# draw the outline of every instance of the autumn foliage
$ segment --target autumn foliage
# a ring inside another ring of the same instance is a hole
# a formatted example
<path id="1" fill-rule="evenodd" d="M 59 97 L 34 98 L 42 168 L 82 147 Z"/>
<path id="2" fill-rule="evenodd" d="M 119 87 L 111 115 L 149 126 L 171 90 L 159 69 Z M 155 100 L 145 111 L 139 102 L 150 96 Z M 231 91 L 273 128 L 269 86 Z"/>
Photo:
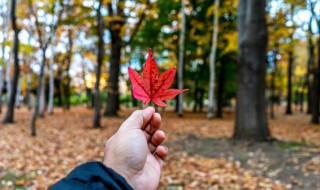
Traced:
<path id="1" fill-rule="evenodd" d="M 175 77 L 176 71 L 176 66 L 164 72 L 159 76 L 159 70 L 154 58 L 152 54 L 152 50 L 149 49 L 148 57 L 145 65 L 143 69 L 143 76 L 141 76 L 135 71 L 129 67 L 128 69 L 129 73 L 130 80 L 132 85 L 133 96 L 137 99 L 142 101 L 145 106 L 151 101 L 157 105 L 163 107 L 167 105 L 162 100 L 169 100 L 173 98 L 180 93 L 186 91 L 186 89 L 182 90 L 178 89 L 169 89 L 173 82 Z"/>

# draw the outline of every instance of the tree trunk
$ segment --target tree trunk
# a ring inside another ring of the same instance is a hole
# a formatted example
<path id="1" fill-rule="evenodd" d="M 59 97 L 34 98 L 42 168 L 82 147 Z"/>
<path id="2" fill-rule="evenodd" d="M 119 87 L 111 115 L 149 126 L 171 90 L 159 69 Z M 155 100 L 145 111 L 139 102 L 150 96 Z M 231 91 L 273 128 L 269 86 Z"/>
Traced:
<path id="1" fill-rule="evenodd" d="M 275 99 L 275 92 L 276 88 L 275 84 L 276 82 L 277 66 L 277 60 L 278 48 L 278 44 L 276 43 L 274 50 L 274 56 L 273 60 L 274 66 L 274 70 L 272 71 L 271 78 L 272 76 L 271 81 L 271 94 L 270 103 L 271 101 L 270 106 L 270 116 L 273 120 L 275 117 L 274 109 Z"/>
<path id="2" fill-rule="evenodd" d="M 293 51 L 290 50 L 289 53 L 288 71 L 288 75 L 287 90 L 288 88 L 287 95 L 287 103 L 286 114 L 292 114 L 292 77 L 293 61 Z"/>
<path id="3" fill-rule="evenodd" d="M 204 96 L 205 90 L 204 89 L 200 89 L 200 93 L 199 106 L 199 112 L 202 113 L 203 111 L 203 106 Z"/>
<path id="4" fill-rule="evenodd" d="M 96 76 L 95 88 L 94 95 L 94 112 L 93 127 L 95 128 L 99 128 L 101 127 L 100 120 L 100 92 L 99 88 L 101 72 L 101 66 L 103 61 L 104 53 L 104 45 L 103 36 L 104 30 L 102 18 L 101 13 L 101 8 L 103 1 L 104 0 L 99 0 L 99 6 L 97 10 L 97 20 L 98 24 L 97 28 L 98 34 L 98 55 L 97 59 Z"/>
<path id="5" fill-rule="evenodd" d="M 2 95 L 4 87 L 4 85 L 5 77 L 4 79 L 5 73 L 5 69 L 3 68 L 0 72 L 0 113 L 2 113 Z"/>
<path id="6" fill-rule="evenodd" d="M 111 36 L 111 52 L 109 62 L 110 60 L 110 66 L 108 82 L 107 91 L 107 104 L 105 109 L 104 116 L 117 116 L 117 111 L 119 107 L 119 92 L 118 88 L 119 76 L 120 67 L 121 49 L 121 39 L 120 34 L 118 30 L 110 30 Z"/>
<path id="7" fill-rule="evenodd" d="M 43 77 L 39 77 L 39 81 L 40 79 L 42 80 L 41 83 L 42 87 L 39 89 L 41 89 L 40 94 L 39 101 L 39 105 L 38 116 L 42 118 L 44 117 L 45 105 L 46 104 L 45 99 L 45 77 L 43 74 Z M 45 68 L 46 60 L 46 49 L 44 49 L 43 52 L 43 57 L 44 59 L 42 61 L 42 66 L 43 64 Z"/>
<path id="8" fill-rule="evenodd" d="M 240 0 L 238 12 L 238 29 L 239 33 L 238 38 L 239 48 L 237 84 L 237 98 L 236 123 L 234 137 L 236 139 L 262 141 L 267 140 L 269 136 L 269 132 L 266 114 L 265 95 L 265 83 L 266 61 L 267 38 L 268 34 L 267 33 L 265 9 L 266 4 L 265 0 L 253 0 L 249 1 L 245 0 Z"/>
<path id="9" fill-rule="evenodd" d="M 45 52 L 47 48 L 47 45 L 46 45 L 43 50 L 42 53 L 42 61 L 40 69 L 40 73 L 39 75 L 38 82 L 37 93 L 35 103 L 35 108 L 32 119 L 31 124 L 31 134 L 32 136 L 36 136 L 36 121 L 38 114 L 39 111 L 40 97 L 42 90 L 44 79 L 43 81 L 44 73 L 45 61 L 44 61 L 46 57 Z"/>
<path id="10" fill-rule="evenodd" d="M 215 0 L 215 8 L 214 23 L 213 30 L 212 41 L 210 57 L 210 73 L 209 92 L 209 102 L 207 118 L 210 119 L 212 119 L 214 115 L 213 113 L 214 109 L 214 105 L 215 85 L 215 68 L 216 54 L 217 44 L 219 21 L 219 4 L 220 0 Z"/>
<path id="11" fill-rule="evenodd" d="M 67 58 L 67 67 L 65 72 L 67 76 L 65 77 L 64 81 L 64 85 L 65 105 L 65 109 L 69 110 L 70 108 L 70 95 L 71 97 L 70 91 L 70 87 L 71 79 L 69 75 L 69 70 L 71 65 L 72 57 L 73 43 L 72 34 L 73 32 L 70 28 L 68 31 L 68 40 L 69 48 Z"/>
<path id="12" fill-rule="evenodd" d="M 318 69 L 319 71 L 319 66 L 318 64 L 315 70 L 314 69 L 313 86 L 313 96 L 312 101 L 313 99 L 312 114 L 312 118 L 311 122 L 314 124 L 318 124 L 319 122 L 319 96 L 320 94 L 318 86 L 319 86 L 319 76 Z"/>
<path id="13" fill-rule="evenodd" d="M 183 81 L 184 65 L 185 43 L 185 39 L 186 23 L 185 8 L 185 4 L 184 0 L 181 0 L 181 16 L 182 14 L 181 21 L 181 26 L 179 40 L 179 60 L 178 67 L 179 65 L 178 72 L 178 87 L 179 89 L 183 89 L 184 87 Z M 183 116 L 183 93 L 180 93 L 178 96 L 179 105 L 178 108 L 178 116 L 181 117 Z"/>
<path id="14" fill-rule="evenodd" d="M 57 104 L 59 106 L 63 106 L 62 89 L 63 91 L 62 86 L 61 77 L 61 73 L 59 69 L 58 68 L 57 75 L 57 76 L 54 81 L 56 90 Z"/>
<path id="15" fill-rule="evenodd" d="M 10 64 L 10 61 L 5 59 L 5 51 L 6 43 L 8 36 L 8 29 L 9 25 L 8 23 L 10 18 L 6 15 L 9 15 L 10 13 L 10 9 L 7 7 L 11 6 L 9 5 L 9 1 L 4 1 L 6 2 L 2 2 L 1 5 L 0 9 L 3 10 L 5 9 L 3 8 L 7 8 L 7 11 L 3 11 L 1 15 L 2 21 L 2 59 L 7 65 Z M 0 82 L 0 114 L 2 111 L 2 100 L 3 90 L 5 85 L 6 77 L 5 79 L 7 69 L 5 69 L 9 67 L 5 67 L 5 65 L 4 64 L 1 71 Z M 9 75 L 7 76 L 10 76 L 10 72 L 8 73 Z"/>
<path id="16" fill-rule="evenodd" d="M 31 102 L 31 76 L 30 69 L 31 71 L 30 67 L 28 70 L 27 77 L 27 86 L 26 99 L 26 103 L 28 107 L 29 111 L 30 110 L 32 109 Z"/>
<path id="17" fill-rule="evenodd" d="M 7 96 L 7 104 L 9 100 L 8 96 L 9 97 L 10 96 L 12 88 L 11 72 L 11 59 L 10 57 L 7 61 L 6 66 L 6 86 L 7 94 L 6 92 Z"/>
<path id="18" fill-rule="evenodd" d="M 18 56 L 19 50 L 19 34 L 20 30 L 17 26 L 16 19 L 16 13 L 15 15 L 16 7 L 16 0 L 12 0 L 11 5 L 11 12 L 10 17 L 11 15 L 12 28 L 14 32 L 14 43 L 13 47 L 14 63 L 14 75 L 12 83 L 12 89 L 10 94 L 9 95 L 9 99 L 8 103 L 7 110 L 3 123 L 13 123 L 14 121 L 14 111 L 15 99 L 19 77 L 20 68 L 19 67 L 19 60 Z"/>
<path id="19" fill-rule="evenodd" d="M 195 85 L 194 96 L 194 101 L 193 112 L 196 113 L 197 111 L 198 105 L 199 107 L 199 101 L 198 94 L 199 90 L 198 87 L 198 83 L 199 82 L 195 81 Z"/>
<path id="20" fill-rule="evenodd" d="M 54 72 L 53 68 L 55 53 L 54 45 L 55 41 L 55 36 L 53 36 L 53 38 L 52 42 L 53 42 L 51 46 L 51 55 L 49 69 L 49 92 L 48 109 L 48 113 L 49 115 L 53 115 L 54 101 Z"/>
<path id="21" fill-rule="evenodd" d="M 224 94 L 225 78 L 225 63 L 221 63 L 220 73 L 219 78 L 218 90 L 217 95 L 217 118 L 222 118 L 223 109 L 224 101 Z"/>
<path id="22" fill-rule="evenodd" d="M 320 85 L 319 87 L 320 79 L 320 39 L 319 37 L 317 41 L 318 49 L 318 59 L 316 69 L 314 72 L 315 77 L 314 75 L 313 87 L 314 91 L 313 96 L 313 106 L 312 119 L 312 123 L 314 124 L 318 124 L 319 122 L 319 115 L 320 93 Z M 318 31 L 320 28 L 320 24 L 318 21 Z M 319 34 L 320 36 L 320 30 Z"/>
<path id="23" fill-rule="evenodd" d="M 313 99 L 312 90 L 312 85 L 310 80 L 311 72 L 311 67 L 313 66 L 314 58 L 314 45 L 312 41 L 312 17 L 310 17 L 308 33 L 308 58 L 307 67 L 306 84 L 308 89 L 308 93 L 307 95 L 308 99 L 307 106 L 308 104 L 307 113 L 310 114 L 312 113 L 312 101 L 313 103 L 312 97 Z"/>
<path id="24" fill-rule="evenodd" d="M 23 77 L 22 75 L 19 79 L 17 87 L 16 99 L 15 106 L 16 108 L 20 108 L 20 104 L 21 102 L 20 101 L 21 91 L 23 79 Z"/>

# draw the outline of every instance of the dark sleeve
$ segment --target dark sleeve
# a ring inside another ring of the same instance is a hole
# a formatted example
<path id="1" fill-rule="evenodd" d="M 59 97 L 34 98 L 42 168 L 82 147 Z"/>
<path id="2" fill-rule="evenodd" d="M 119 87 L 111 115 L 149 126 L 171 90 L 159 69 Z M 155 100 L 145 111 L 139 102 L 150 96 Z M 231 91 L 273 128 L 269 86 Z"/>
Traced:
<path id="1" fill-rule="evenodd" d="M 124 178 L 111 169 L 107 167 L 103 164 L 99 162 L 90 162 L 79 166 L 72 171 L 68 176 L 62 179 L 55 184 L 50 187 L 49 190 L 69 190 L 73 189 L 80 190 L 106 190 L 104 189 L 111 190 L 133 190 L 133 188 L 126 182 Z"/>

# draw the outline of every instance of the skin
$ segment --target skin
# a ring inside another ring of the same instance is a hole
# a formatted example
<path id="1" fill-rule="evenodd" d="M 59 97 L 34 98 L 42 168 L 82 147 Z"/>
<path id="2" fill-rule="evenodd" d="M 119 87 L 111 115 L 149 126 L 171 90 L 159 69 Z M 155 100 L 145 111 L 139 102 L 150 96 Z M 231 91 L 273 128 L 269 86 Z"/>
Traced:
<path id="1" fill-rule="evenodd" d="M 168 153 L 168 149 L 164 146 L 161 145 L 165 139 L 165 133 L 158 128 L 160 128 L 161 118 L 160 114 L 155 112 L 154 108 L 150 107 L 143 110 L 138 110 L 132 113 L 130 117 L 124 122 L 116 133 L 106 142 L 105 149 L 105 155 L 103 163 L 107 166 L 115 171 L 125 178 L 128 183 L 135 189 L 140 190 L 149 190 L 156 189 L 159 185 L 161 169 L 163 165 L 163 161 Z"/>

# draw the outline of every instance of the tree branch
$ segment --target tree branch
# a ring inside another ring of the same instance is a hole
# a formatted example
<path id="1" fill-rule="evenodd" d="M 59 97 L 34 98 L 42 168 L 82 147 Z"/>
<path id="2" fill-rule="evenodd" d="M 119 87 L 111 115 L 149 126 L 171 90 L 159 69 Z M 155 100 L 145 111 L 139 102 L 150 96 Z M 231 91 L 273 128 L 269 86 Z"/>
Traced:
<path id="1" fill-rule="evenodd" d="M 134 28 L 128 41 L 123 43 L 122 46 L 123 47 L 124 47 L 130 44 L 133 40 L 139 30 L 142 23 L 146 16 L 145 11 L 144 11 L 140 17 L 139 20 L 135 26 L 135 28 Z M 150 1 L 148 0 L 146 5 L 149 5 L 150 3 Z"/>
<path id="2" fill-rule="evenodd" d="M 39 38 L 40 48 L 42 49 L 44 47 L 43 42 L 42 36 L 42 32 L 40 28 L 40 24 L 39 22 L 37 13 L 34 10 L 34 9 L 33 5 L 32 0 L 28 0 L 28 3 L 30 14 L 34 16 L 35 18 L 35 22 L 36 28 Z M 31 21 L 31 16 L 30 19 Z"/>

